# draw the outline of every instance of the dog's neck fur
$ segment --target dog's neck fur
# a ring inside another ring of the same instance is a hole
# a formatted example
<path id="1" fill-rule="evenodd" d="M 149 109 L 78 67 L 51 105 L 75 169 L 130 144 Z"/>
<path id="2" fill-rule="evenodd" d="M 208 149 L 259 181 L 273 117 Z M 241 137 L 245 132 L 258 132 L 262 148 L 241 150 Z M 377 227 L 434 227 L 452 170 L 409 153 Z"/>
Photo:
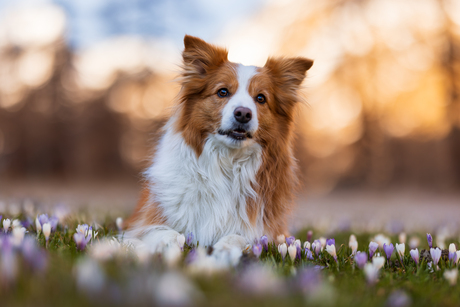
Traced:
<path id="1" fill-rule="evenodd" d="M 262 148 L 257 142 L 243 148 L 233 149 L 223 144 L 211 134 L 207 139 L 201 154 L 197 156 L 195 151 L 185 142 L 180 132 L 176 132 L 173 126 L 177 117 L 173 116 L 165 127 L 165 132 L 158 145 L 151 167 L 147 169 L 145 174 L 150 186 L 152 201 L 158 203 L 167 225 L 181 233 L 193 232 L 197 241 L 204 245 L 210 246 L 222 237 L 231 234 L 238 234 L 250 241 L 263 235 L 264 230 L 263 211 L 263 205 L 256 208 L 258 212 L 255 222 L 250 219 L 247 206 L 260 202 L 254 189 L 257 185 L 256 178 L 262 162 Z"/>

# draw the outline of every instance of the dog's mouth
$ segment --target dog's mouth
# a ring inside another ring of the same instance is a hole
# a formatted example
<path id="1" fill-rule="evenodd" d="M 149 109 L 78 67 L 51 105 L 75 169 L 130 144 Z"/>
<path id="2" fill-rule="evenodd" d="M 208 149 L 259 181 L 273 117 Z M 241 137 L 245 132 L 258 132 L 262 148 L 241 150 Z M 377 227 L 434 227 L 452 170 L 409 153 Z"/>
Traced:
<path id="1" fill-rule="evenodd" d="M 219 129 L 218 132 L 220 135 L 224 135 L 229 137 L 235 140 L 239 141 L 243 141 L 249 138 L 249 139 L 252 138 L 252 134 L 243 128 L 242 127 L 238 127 L 235 129 L 223 130 Z"/>

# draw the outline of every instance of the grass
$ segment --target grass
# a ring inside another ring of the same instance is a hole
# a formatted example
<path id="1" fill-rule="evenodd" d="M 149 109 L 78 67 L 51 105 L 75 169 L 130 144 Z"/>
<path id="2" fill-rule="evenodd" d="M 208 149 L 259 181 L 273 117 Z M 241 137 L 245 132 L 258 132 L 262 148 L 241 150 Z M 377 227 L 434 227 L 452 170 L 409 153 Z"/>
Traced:
<path id="1" fill-rule="evenodd" d="M 438 270 L 431 270 L 424 259 L 418 267 L 411 258 L 407 246 L 402 267 L 394 251 L 390 264 L 379 270 L 378 279 L 374 284 L 368 282 L 362 269 L 357 268 L 348 245 L 350 231 L 330 234 L 314 232 L 313 239 L 322 236 L 335 239 L 337 251 L 337 263 L 325 250 L 309 261 L 303 251 L 301 259 L 291 260 L 288 254 L 284 260 L 273 242 L 258 258 L 251 252 L 244 254 L 237 265 L 226 270 L 211 273 L 191 271 L 188 255 L 193 248 L 185 245 L 178 264 L 168 266 L 164 255 L 154 255 L 141 260 L 134 251 L 126 249 L 112 253 L 108 260 L 93 256 L 92 249 L 105 238 L 110 238 L 118 234 L 114 220 L 108 218 L 97 227 L 98 235 L 83 251 L 78 250 L 73 237 L 77 224 L 83 224 L 83 219 L 74 217 L 63 220 L 51 234 L 47 244 L 43 233 L 37 234 L 33 223 L 27 227 L 27 236 L 36 241 L 38 248 L 28 255 L 24 250 L 24 243 L 13 248 L 10 254 L 5 243 L 5 236 L 12 238 L 12 234 L 2 234 L 0 245 L 0 306 L 123 306 L 180 305 L 187 304 L 201 306 L 352 306 L 460 306 L 460 285 L 451 286 L 443 276 L 445 270 L 458 268 L 442 258 Z M 370 233 L 357 233 L 358 249 L 367 253 L 370 240 L 376 234 Z M 43 267 L 34 263 L 41 253 L 47 265 Z M 305 229 L 296 235 L 303 243 L 307 237 Z M 426 241 L 422 240 L 419 249 L 428 248 Z M 398 242 L 397 236 L 389 236 L 392 243 Z M 17 268 L 13 275 L 8 273 L 11 268 Z M 25 220 L 27 216 L 21 215 L 15 218 Z M 418 234 L 419 238 L 424 238 L 423 234 Z"/>

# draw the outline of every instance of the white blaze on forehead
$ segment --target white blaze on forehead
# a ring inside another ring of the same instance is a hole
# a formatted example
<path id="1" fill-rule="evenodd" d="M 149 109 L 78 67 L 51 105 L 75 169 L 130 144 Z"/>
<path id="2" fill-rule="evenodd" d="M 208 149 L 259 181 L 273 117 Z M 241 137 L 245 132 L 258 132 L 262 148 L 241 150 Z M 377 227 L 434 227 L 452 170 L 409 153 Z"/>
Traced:
<path id="1" fill-rule="evenodd" d="M 252 112 L 252 120 L 248 123 L 249 127 L 249 130 L 253 132 L 257 130 L 258 126 L 257 109 L 256 103 L 254 102 L 254 98 L 250 96 L 248 90 L 250 82 L 254 75 L 257 74 L 257 67 L 253 66 L 246 66 L 239 63 L 236 70 L 238 81 L 238 88 L 236 93 L 231 93 L 231 97 L 222 112 L 222 123 L 221 128 L 224 130 L 232 129 L 235 123 L 237 123 L 234 117 L 234 110 L 238 107 L 244 107 L 249 108 Z"/>

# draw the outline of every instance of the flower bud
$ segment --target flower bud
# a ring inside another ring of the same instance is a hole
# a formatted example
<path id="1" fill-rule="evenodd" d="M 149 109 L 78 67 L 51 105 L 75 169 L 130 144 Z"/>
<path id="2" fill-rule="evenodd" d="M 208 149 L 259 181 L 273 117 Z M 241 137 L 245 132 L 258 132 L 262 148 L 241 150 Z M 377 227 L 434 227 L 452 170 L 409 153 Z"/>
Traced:
<path id="1" fill-rule="evenodd" d="M 49 239 L 49 238 L 51 231 L 51 225 L 50 223 L 46 223 L 42 226 L 42 230 L 44 235 L 46 239 L 47 242 Z"/>

